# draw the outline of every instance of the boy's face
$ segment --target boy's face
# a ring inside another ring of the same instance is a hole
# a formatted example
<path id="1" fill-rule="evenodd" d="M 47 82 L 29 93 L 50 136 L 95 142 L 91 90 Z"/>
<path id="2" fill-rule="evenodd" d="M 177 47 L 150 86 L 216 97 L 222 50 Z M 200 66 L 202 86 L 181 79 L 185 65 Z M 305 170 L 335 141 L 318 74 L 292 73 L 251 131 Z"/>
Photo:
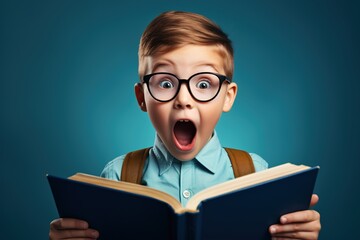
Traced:
<path id="1" fill-rule="evenodd" d="M 161 102 L 154 99 L 150 94 L 146 84 L 136 84 L 135 91 L 138 102 L 143 111 L 147 111 L 155 129 L 168 150 L 174 157 L 180 160 L 189 160 L 194 158 L 210 139 L 217 123 L 223 111 L 229 111 L 235 99 L 237 88 L 236 83 L 223 83 L 217 96 L 212 100 L 208 102 L 201 102 L 194 99 L 187 88 L 186 84 L 181 84 L 180 89 L 175 98 L 167 102 Z M 174 74 L 180 79 L 186 79 L 195 74 L 201 72 L 210 72 L 225 75 L 223 61 L 216 46 L 208 46 L 188 45 L 169 52 L 145 59 L 147 67 L 146 74 L 161 72 L 165 72 Z"/>

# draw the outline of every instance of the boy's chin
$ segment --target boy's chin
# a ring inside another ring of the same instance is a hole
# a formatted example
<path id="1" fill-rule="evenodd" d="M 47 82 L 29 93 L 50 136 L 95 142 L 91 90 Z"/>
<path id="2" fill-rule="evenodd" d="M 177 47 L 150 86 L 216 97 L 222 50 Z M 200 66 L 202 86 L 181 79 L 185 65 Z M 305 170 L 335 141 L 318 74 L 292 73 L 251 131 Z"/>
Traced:
<path id="1" fill-rule="evenodd" d="M 186 158 L 188 157 L 180 158 L 182 157 L 176 158 L 180 161 L 185 161 L 183 162 L 188 161 L 189 161 L 195 158 L 195 155 L 194 157 L 190 157 Z"/>
<path id="2" fill-rule="evenodd" d="M 174 157 L 180 161 L 188 161 L 194 159 L 195 157 L 198 153 L 198 151 L 194 151 L 196 150 L 185 152 L 177 150 L 176 152 L 171 153 L 173 156 Z"/>

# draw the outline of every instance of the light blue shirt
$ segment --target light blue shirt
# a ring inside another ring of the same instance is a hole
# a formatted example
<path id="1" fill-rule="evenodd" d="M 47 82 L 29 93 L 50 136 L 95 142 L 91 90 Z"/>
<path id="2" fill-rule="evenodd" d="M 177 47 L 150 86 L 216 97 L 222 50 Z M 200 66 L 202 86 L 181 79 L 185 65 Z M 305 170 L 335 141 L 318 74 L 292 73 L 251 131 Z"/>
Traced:
<path id="1" fill-rule="evenodd" d="M 176 159 L 170 154 L 161 140 L 156 134 L 156 136 L 153 148 L 149 151 L 149 155 L 146 161 L 143 174 L 142 184 L 168 193 L 180 201 L 184 207 L 188 201 L 193 195 L 206 188 L 226 181 L 234 178 L 233 170 L 228 155 L 220 143 L 215 130 L 214 135 L 194 159 L 187 161 L 180 161 Z M 116 158 L 107 164 L 101 174 L 101 177 L 103 177 L 115 180 L 120 180 L 121 170 L 125 155 Z M 255 171 L 260 171 L 265 169 L 269 166 L 266 161 L 256 154 L 250 153 L 255 167 Z"/>

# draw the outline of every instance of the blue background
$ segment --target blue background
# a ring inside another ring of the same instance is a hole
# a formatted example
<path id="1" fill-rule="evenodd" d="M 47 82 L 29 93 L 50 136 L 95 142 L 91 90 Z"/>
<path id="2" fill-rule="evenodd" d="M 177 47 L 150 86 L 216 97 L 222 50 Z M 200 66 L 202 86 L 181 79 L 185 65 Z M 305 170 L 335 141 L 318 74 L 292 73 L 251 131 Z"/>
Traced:
<path id="1" fill-rule="evenodd" d="M 240 85 L 236 104 L 230 113 L 224 114 L 216 129 L 224 145 L 258 153 L 273 166 L 285 162 L 301 163 L 322 166 L 315 191 L 320 195 L 320 202 L 315 208 L 321 212 L 323 228 L 320 239 L 358 239 L 359 193 L 359 152 L 359 91 L 360 69 L 359 2 L 347 1 L 182 1 L 139 0 L 123 2 L 116 1 L 13 1 L 0 3 L 0 107 L 1 162 L 0 239 L 47 239 L 50 222 L 57 214 L 45 173 L 67 176 L 79 171 L 98 175 L 107 162 L 120 154 L 151 145 L 154 138 L 154 132 L 146 114 L 138 109 L 132 87 L 137 80 L 137 49 L 140 36 L 147 24 L 160 13 L 167 10 L 183 10 L 201 13 L 218 23 L 233 41 L 235 52 L 235 81 Z"/>

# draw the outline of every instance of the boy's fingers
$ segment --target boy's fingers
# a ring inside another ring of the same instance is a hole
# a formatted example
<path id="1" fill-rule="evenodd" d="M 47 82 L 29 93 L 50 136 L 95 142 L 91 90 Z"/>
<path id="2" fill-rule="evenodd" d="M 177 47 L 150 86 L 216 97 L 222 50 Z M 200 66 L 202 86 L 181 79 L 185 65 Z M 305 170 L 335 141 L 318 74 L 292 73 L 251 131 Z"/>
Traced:
<path id="1" fill-rule="evenodd" d="M 318 239 L 318 233 L 312 232 L 288 232 L 290 233 L 285 233 L 273 234 L 272 236 L 272 240 L 287 240 L 289 239 L 294 240 L 298 239 L 305 240 L 305 239 L 310 240 Z"/>
<path id="2" fill-rule="evenodd" d="M 95 239 L 99 237 L 99 235 L 97 231 L 91 229 L 87 229 L 85 230 L 63 230 L 61 233 L 61 237 L 65 239 L 69 239 L 76 238 L 76 239 L 81 238 L 87 239 L 87 238 L 91 239 Z"/>
<path id="3" fill-rule="evenodd" d="M 303 223 L 287 224 L 283 225 L 279 224 L 277 225 L 272 225 L 269 229 L 270 233 L 274 236 L 290 236 L 295 237 L 299 235 L 294 236 L 294 234 L 303 233 L 307 232 L 308 233 L 312 233 L 317 234 L 320 230 L 321 227 L 320 222 L 311 222 L 307 223 Z"/>
<path id="4" fill-rule="evenodd" d="M 88 228 L 88 224 L 86 221 L 75 219 L 65 218 L 67 219 L 61 218 L 53 220 L 50 224 L 50 228 L 53 229 L 59 230 L 66 229 L 86 229 Z"/>
<path id="5" fill-rule="evenodd" d="M 320 219 L 320 215 L 317 211 L 308 210 L 281 216 L 281 224 L 278 224 L 270 226 L 269 231 L 274 239 L 317 239 L 319 233 L 321 229 Z"/>
<path id="6" fill-rule="evenodd" d="M 99 237 L 99 233 L 95 230 L 91 229 L 88 229 L 84 230 L 59 230 L 51 231 L 49 236 L 51 240 L 52 239 L 92 239 L 96 239 Z"/>
<path id="7" fill-rule="evenodd" d="M 310 205 L 310 207 L 312 207 L 318 203 L 319 199 L 318 195 L 316 194 L 312 194 Z"/>
<path id="8" fill-rule="evenodd" d="M 284 215 L 280 218 L 280 222 L 283 224 L 294 223 L 299 223 L 310 222 L 321 219 L 320 218 L 320 214 L 317 211 L 313 210 L 303 210 L 305 211 L 301 211 Z"/>

